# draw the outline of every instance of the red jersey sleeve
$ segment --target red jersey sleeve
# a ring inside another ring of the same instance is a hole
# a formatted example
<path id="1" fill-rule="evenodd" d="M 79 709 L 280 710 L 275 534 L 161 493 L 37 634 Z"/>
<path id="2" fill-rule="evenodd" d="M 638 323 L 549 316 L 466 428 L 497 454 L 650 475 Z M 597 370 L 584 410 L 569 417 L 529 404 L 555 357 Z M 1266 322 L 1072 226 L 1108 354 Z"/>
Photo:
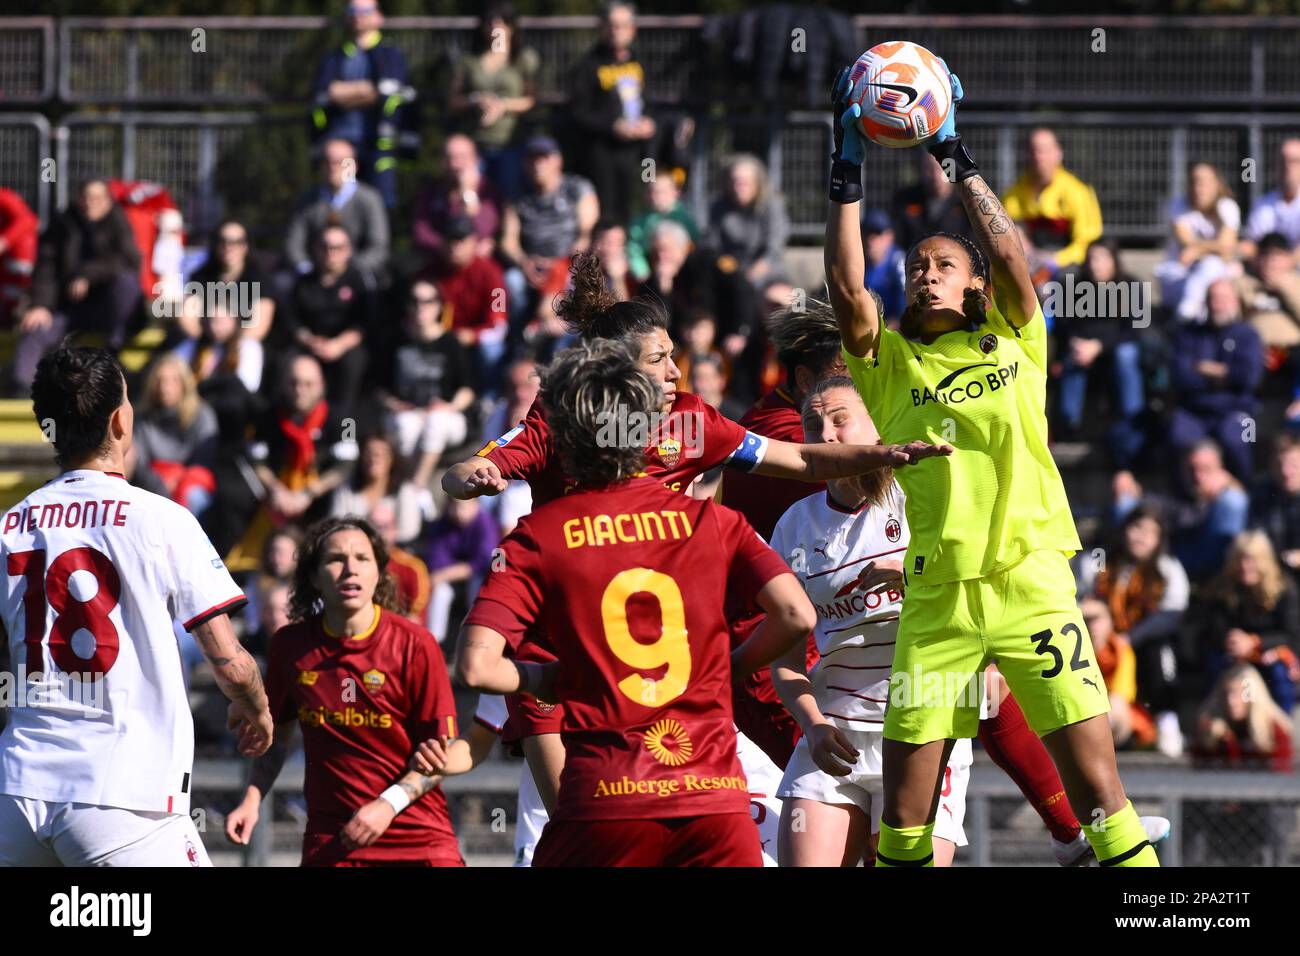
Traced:
<path id="1" fill-rule="evenodd" d="M 542 564 L 539 546 L 531 533 L 528 518 L 524 517 L 516 529 L 501 544 L 502 558 L 500 570 L 495 569 L 487 574 L 474 605 L 463 623 L 487 627 L 501 634 L 512 648 L 518 648 L 531 626 L 538 621 L 542 605 Z"/>
<path id="2" fill-rule="evenodd" d="M 539 398 L 530 408 L 523 422 L 488 443 L 477 452 L 477 456 L 485 458 L 494 463 L 506 479 L 532 481 L 541 473 L 555 454 L 550 428 L 545 419 Z"/>
<path id="3" fill-rule="evenodd" d="M 411 741 L 420 741 L 436 736 L 457 737 L 457 710 L 453 692 L 441 649 L 433 635 L 419 627 L 414 635 L 406 677 L 410 701 L 406 726 Z"/>
<path id="4" fill-rule="evenodd" d="M 790 573 L 789 566 L 753 529 L 741 514 L 710 502 L 709 505 L 719 524 L 720 541 L 735 542 L 726 576 L 728 601 L 747 606 L 753 603 L 758 594 L 769 581 L 784 573 Z"/>
<path id="5" fill-rule="evenodd" d="M 265 688 L 268 698 L 269 711 L 274 725 L 279 725 L 295 718 L 296 712 L 292 695 L 292 684 L 289 672 L 291 668 L 286 628 L 282 628 L 272 638 L 268 649 Z"/>

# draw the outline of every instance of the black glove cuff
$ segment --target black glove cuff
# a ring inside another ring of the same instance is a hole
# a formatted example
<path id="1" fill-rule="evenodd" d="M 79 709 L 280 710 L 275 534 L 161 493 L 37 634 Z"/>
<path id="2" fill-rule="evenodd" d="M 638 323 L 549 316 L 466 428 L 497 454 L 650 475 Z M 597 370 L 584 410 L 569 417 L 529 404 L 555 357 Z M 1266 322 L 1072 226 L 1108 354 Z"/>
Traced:
<path id="1" fill-rule="evenodd" d="M 862 200 L 864 194 L 861 181 L 861 166 L 842 160 L 832 160 L 829 189 L 829 199 L 835 203 L 848 204 Z"/>
<path id="2" fill-rule="evenodd" d="M 950 177 L 953 182 L 959 182 L 980 174 L 979 168 L 967 149 L 959 134 L 941 142 L 932 142 L 926 148 L 943 168 L 946 176 L 951 168 L 955 173 L 955 177 Z M 952 162 L 952 166 L 945 165 L 948 161 Z"/>

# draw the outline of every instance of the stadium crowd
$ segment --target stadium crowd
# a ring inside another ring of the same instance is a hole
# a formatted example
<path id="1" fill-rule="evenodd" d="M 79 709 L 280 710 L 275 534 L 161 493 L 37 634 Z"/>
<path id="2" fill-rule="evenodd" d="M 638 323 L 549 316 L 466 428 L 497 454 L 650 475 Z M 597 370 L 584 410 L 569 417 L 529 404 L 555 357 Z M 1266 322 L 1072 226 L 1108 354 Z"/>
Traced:
<path id="1" fill-rule="evenodd" d="M 408 613 L 444 641 L 455 633 L 504 535 L 531 506 L 527 485 L 469 502 L 442 498 L 437 475 L 520 422 L 538 393 L 537 369 L 573 337 L 553 309 L 575 253 L 594 251 L 617 299 L 653 294 L 669 306 L 681 387 L 734 419 L 785 380 L 765 320 L 801 294 L 784 260 L 789 234 L 785 208 L 757 156 L 731 156 L 706 211 L 685 202 L 693 118 L 651 108 L 654 81 L 637 58 L 635 8 L 616 1 L 605 8 L 599 40 L 569 76 L 570 101 L 544 125 L 537 120 L 538 53 L 521 44 L 511 6 L 492 2 L 446 91 L 413 90 L 401 51 L 383 40 L 377 0 L 352 0 L 346 41 L 319 65 L 310 110 L 319 177 L 284 214 L 280 249 L 256 249 L 243 222 L 223 220 L 181 270 L 175 253 L 176 212 L 150 212 L 146 237 L 127 215 L 141 197 L 96 178 L 44 230 L 13 189 L 0 189 L 0 308 L 18 336 L 9 391 L 25 395 L 41 355 L 70 333 L 90 333 L 117 350 L 151 317 L 166 313 L 165 339 L 131 386 L 139 410 L 131 480 L 185 505 L 199 520 L 251 599 L 242 624 L 245 644 L 258 655 L 287 618 L 295 548 L 306 525 L 326 515 L 364 514 L 384 535 Z M 1105 199 L 1073 173 L 1052 129 L 1029 136 L 1022 174 L 1002 200 L 1021 228 L 1053 335 L 1052 438 L 1109 455 L 1113 501 L 1076 561 L 1080 597 L 1111 697 L 1115 743 L 1234 765 L 1290 769 L 1290 719 L 1300 679 L 1300 230 L 1300 136 L 1280 144 L 1280 181 L 1244 211 L 1222 169 L 1195 161 L 1169 215 L 1169 241 L 1148 296 L 1105 229 Z M 932 230 L 971 233 L 953 184 L 922 149 L 914 181 L 863 219 L 867 285 L 879 293 L 894 323 L 904 308 L 902 259 L 914 241 Z M 410 210 L 397 206 L 399 162 L 421 149 L 417 106 L 446 116 L 441 176 L 422 184 Z M 222 739 L 221 712 L 198 716 L 201 742 Z M 1083 305 L 1115 298 L 1128 296 L 1119 312 Z M 234 299 L 207 292 L 225 282 L 240 290 Z"/>

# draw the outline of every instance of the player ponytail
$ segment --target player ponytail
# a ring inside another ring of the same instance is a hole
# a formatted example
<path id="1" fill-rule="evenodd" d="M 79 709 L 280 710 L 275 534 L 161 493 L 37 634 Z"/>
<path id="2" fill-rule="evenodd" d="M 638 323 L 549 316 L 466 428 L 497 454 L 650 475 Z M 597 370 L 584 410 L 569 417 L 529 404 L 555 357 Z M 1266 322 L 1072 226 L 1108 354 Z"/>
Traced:
<path id="1" fill-rule="evenodd" d="M 99 348 L 63 346 L 47 354 L 38 363 L 31 389 L 34 414 L 39 425 L 54 444 L 56 461 L 64 469 L 75 467 L 95 457 L 106 445 L 111 416 L 126 400 L 126 385 L 123 370 L 111 353 Z"/>
<path id="2" fill-rule="evenodd" d="M 340 530 L 359 530 L 368 537 L 380 574 L 372 602 L 387 610 L 400 614 L 405 614 L 394 577 L 386 570 L 389 559 L 389 551 L 381 536 L 368 520 L 354 515 L 322 519 L 311 526 L 299 547 L 297 562 L 293 575 L 288 614 L 291 621 L 296 622 L 306 620 L 323 612 L 324 600 L 315 582 L 322 554 L 329 537 Z"/>
<path id="3" fill-rule="evenodd" d="M 801 365 L 812 372 L 815 379 L 823 376 L 841 353 L 841 341 L 839 329 L 833 309 L 828 303 L 817 300 L 810 300 L 800 306 L 792 305 L 773 314 L 767 321 L 768 334 L 778 359 L 786 373 L 786 380 L 793 389 L 796 385 L 796 371 Z M 883 310 L 878 301 L 879 314 L 883 317 Z M 867 291 L 879 300 L 873 290 Z"/>
<path id="4" fill-rule="evenodd" d="M 668 330 L 669 316 L 663 302 L 643 295 L 620 303 L 609 288 L 603 266 L 595 253 L 583 252 L 574 257 L 570 270 L 570 288 L 555 306 L 556 315 L 565 321 L 569 329 L 586 341 L 597 339 L 620 339 L 644 335 L 659 329 Z"/>
<path id="5" fill-rule="evenodd" d="M 621 341 L 597 340 L 581 343 L 560 353 L 542 374 L 541 398 L 565 472 L 583 486 L 601 486 L 627 478 L 643 469 L 651 424 L 661 401 L 661 390 L 637 365 L 629 343 Z"/>

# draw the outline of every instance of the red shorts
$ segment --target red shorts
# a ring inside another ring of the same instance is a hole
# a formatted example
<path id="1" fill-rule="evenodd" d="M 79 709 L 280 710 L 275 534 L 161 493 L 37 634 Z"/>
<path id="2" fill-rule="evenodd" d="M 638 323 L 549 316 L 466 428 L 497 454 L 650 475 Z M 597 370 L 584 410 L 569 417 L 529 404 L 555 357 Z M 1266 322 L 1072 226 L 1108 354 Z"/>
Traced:
<path id="1" fill-rule="evenodd" d="M 801 734 L 799 725 L 782 703 L 772 682 L 770 666 L 754 672 L 741 686 L 732 685 L 733 718 L 739 730 L 764 751 L 779 768 L 785 770 Z"/>
<path id="2" fill-rule="evenodd" d="M 529 694 L 512 694 L 506 696 L 508 715 L 507 722 L 502 732 L 502 740 L 508 744 L 516 742 L 525 737 L 560 733 L 564 715 L 563 705 L 557 704 L 544 704 Z"/>
<path id="3" fill-rule="evenodd" d="M 757 867 L 763 866 L 758 830 L 748 812 L 665 819 L 633 820 L 583 820 L 553 821 L 547 824 L 537 845 L 533 861 L 533 867 Z"/>
<path id="4" fill-rule="evenodd" d="M 426 846 L 388 846 L 376 845 L 349 851 L 342 843 L 337 833 L 304 833 L 301 866 L 309 867 L 465 867 L 464 861 L 455 845 L 447 846 L 437 844 Z"/>

